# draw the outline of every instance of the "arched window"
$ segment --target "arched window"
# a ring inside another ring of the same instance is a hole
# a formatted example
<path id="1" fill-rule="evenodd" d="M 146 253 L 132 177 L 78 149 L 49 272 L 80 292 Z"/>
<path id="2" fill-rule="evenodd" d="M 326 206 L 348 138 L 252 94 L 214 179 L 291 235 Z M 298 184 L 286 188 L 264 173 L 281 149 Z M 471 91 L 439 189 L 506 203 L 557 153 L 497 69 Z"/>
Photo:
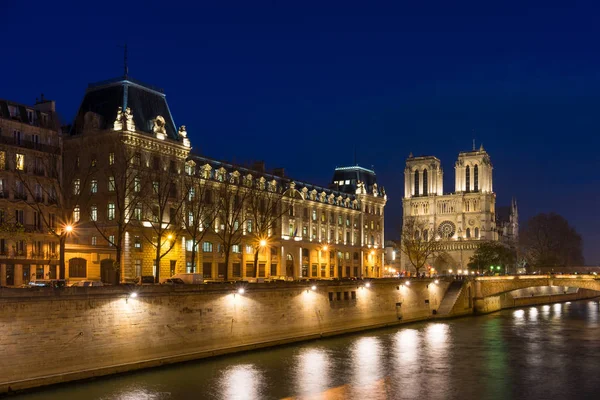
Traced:
<path id="1" fill-rule="evenodd" d="M 479 238 L 479 228 L 475 228 L 474 231 L 474 236 L 475 238 Z"/>
<path id="2" fill-rule="evenodd" d="M 470 191 L 470 167 L 468 166 L 466 166 L 465 175 L 465 191 L 468 192 Z"/>
<path id="3" fill-rule="evenodd" d="M 428 195 L 428 173 L 426 169 L 424 169 L 423 172 L 423 195 Z"/>
<path id="4" fill-rule="evenodd" d="M 474 191 L 478 192 L 478 165 L 475 165 L 474 168 Z"/>
<path id="5" fill-rule="evenodd" d="M 417 170 L 415 171 L 414 182 L 414 195 L 417 196 L 419 195 L 419 171 Z"/>
<path id="6" fill-rule="evenodd" d="M 423 231 L 423 239 L 424 241 L 428 241 L 428 231 L 429 230 L 425 229 Z"/>
<path id="7" fill-rule="evenodd" d="M 471 237 L 471 233 L 470 228 L 467 228 L 466 231 L 466 238 L 470 238 Z"/>

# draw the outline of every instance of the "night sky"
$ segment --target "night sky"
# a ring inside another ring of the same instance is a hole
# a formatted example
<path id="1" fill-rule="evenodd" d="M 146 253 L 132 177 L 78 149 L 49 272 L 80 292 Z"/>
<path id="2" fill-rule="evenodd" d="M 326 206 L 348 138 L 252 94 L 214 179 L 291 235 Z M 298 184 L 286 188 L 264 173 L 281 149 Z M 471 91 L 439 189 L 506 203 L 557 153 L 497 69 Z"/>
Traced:
<path id="1" fill-rule="evenodd" d="M 600 9 L 591 2 L 566 2 L 560 7 L 544 2 L 537 6 L 503 2 L 358 2 L 269 2 L 190 1 L 191 6 L 173 1 L 72 2 L 64 6 L 49 2 L 0 0 L 1 33 L 0 97 L 32 105 L 40 93 L 57 101 L 58 112 L 67 124 L 73 119 L 88 83 L 123 75 L 123 43 L 128 42 L 130 77 L 164 88 L 176 125 L 186 124 L 194 151 L 215 158 L 239 162 L 266 160 L 267 168 L 284 167 L 289 177 L 327 186 L 335 167 L 353 163 L 355 147 L 359 164 L 374 168 L 388 195 L 386 237 L 396 237 L 401 210 L 404 162 L 409 153 L 438 156 L 445 168 L 445 192 L 454 191 L 454 164 L 459 151 L 471 150 L 473 138 L 489 152 L 494 166 L 494 185 L 498 205 L 508 205 L 512 196 L 518 198 L 521 222 L 536 213 L 554 211 L 566 217 L 584 237 L 586 264 L 600 264 L 598 149 L 600 98 Z"/>

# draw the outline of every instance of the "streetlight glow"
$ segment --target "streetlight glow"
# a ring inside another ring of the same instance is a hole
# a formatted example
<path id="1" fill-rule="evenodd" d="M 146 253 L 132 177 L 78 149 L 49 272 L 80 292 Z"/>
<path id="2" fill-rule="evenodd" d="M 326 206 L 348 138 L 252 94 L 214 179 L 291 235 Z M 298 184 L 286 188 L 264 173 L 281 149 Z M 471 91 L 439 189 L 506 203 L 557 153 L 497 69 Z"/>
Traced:
<path id="1" fill-rule="evenodd" d="M 243 288 L 239 288 L 237 291 L 238 294 L 243 294 L 245 293 L 245 289 Z"/>
<path id="2" fill-rule="evenodd" d="M 311 290 L 315 291 L 317 288 L 317 286 L 316 285 L 312 285 L 311 288 Z"/>
<path id="3" fill-rule="evenodd" d="M 323 248 L 324 251 L 328 251 L 328 245 L 324 245 Z"/>
<path id="4" fill-rule="evenodd" d="M 267 241 L 265 239 L 261 239 L 259 243 L 260 247 L 265 247 L 267 245 Z"/>
<path id="5" fill-rule="evenodd" d="M 369 283 L 368 281 L 365 285 L 365 287 L 369 288 L 371 285 L 370 281 Z"/>
<path id="6" fill-rule="evenodd" d="M 171 234 L 170 233 L 167 237 L 168 240 L 172 240 L 173 239 L 173 235 Z"/>
<path id="7" fill-rule="evenodd" d="M 73 226 L 70 224 L 69 224 L 65 226 L 65 230 L 67 233 L 71 233 L 73 230 Z"/>
<path id="8" fill-rule="evenodd" d="M 129 296 L 131 298 L 135 298 L 137 297 L 137 293 L 136 292 L 132 292 Z"/>

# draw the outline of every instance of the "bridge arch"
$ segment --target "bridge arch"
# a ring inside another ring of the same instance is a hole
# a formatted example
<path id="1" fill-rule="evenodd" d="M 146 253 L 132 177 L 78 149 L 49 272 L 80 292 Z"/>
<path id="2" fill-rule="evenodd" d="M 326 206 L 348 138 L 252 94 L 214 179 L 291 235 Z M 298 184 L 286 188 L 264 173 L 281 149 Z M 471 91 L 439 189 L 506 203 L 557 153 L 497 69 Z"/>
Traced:
<path id="1" fill-rule="evenodd" d="M 524 289 L 536 287 L 551 286 L 565 287 L 587 289 L 600 292 L 600 279 L 594 276 L 580 275 L 524 275 L 520 276 L 479 277 L 475 279 L 475 297 L 482 298 L 499 295 L 520 289 Z"/>

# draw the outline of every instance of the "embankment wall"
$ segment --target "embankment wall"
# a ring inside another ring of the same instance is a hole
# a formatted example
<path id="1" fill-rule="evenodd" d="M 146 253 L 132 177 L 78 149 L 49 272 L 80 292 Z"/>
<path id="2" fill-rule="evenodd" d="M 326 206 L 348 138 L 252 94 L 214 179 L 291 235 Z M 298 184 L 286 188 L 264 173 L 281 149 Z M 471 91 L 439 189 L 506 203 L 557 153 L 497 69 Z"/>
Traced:
<path id="1" fill-rule="evenodd" d="M 432 318 L 450 283 L 445 281 L 413 280 L 409 286 L 398 280 L 377 280 L 366 288 L 364 282 L 319 282 L 315 291 L 307 283 L 265 284 L 247 284 L 244 295 L 236 292 L 237 287 L 221 285 L 150 286 L 131 289 L 120 287 L 50 289 L 0 289 L 0 393 L 181 361 L 379 327 L 410 321 Z M 461 306 L 458 315 L 473 312 Z M 137 297 L 129 297 L 135 289 Z"/>

